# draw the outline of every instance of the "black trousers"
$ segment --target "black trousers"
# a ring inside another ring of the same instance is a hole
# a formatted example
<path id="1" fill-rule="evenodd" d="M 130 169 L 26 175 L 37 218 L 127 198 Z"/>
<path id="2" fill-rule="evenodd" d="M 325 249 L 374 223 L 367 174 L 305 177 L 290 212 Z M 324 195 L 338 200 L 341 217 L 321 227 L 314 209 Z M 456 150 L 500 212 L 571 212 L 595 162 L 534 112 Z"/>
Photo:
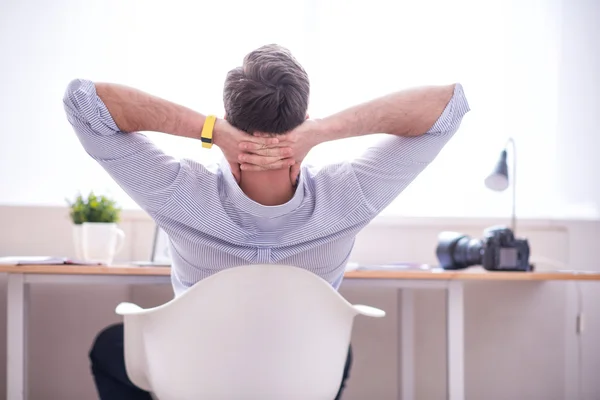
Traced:
<path id="1" fill-rule="evenodd" d="M 129 379 L 126 372 L 124 357 L 124 335 L 123 324 L 117 324 L 108 327 L 99 333 L 95 340 L 90 353 L 91 367 L 98 393 L 101 400 L 152 400 L 149 393 L 135 386 Z M 349 349 L 340 388 L 335 400 L 339 400 L 348 378 L 352 362 L 352 352 L 350 347 Z"/>

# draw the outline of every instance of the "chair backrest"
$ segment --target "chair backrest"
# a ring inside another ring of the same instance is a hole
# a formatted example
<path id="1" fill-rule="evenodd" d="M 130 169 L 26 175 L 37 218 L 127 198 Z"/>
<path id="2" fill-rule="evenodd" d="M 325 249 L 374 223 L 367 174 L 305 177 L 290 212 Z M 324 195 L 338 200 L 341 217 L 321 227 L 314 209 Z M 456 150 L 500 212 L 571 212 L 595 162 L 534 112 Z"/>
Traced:
<path id="1" fill-rule="evenodd" d="M 162 400 L 213 399 L 274 399 L 330 400 L 334 398 L 339 388 L 349 344 L 354 315 L 384 316 L 383 311 L 361 306 L 352 306 L 326 282 L 314 274 L 299 268 L 276 265 L 256 265 L 228 269 L 199 282 L 182 295 L 161 306 L 145 310 L 127 302 L 118 306 L 117 313 L 124 315 L 125 329 L 125 353 L 127 372 L 133 382 Z"/>

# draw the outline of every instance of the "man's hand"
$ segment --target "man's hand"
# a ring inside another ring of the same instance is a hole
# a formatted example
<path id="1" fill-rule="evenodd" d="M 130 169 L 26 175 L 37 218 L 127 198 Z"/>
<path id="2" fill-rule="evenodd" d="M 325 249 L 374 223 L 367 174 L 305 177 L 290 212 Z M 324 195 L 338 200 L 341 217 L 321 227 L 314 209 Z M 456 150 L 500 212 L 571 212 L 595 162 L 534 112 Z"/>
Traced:
<path id="1" fill-rule="evenodd" d="M 251 162 L 254 164 L 255 170 L 278 169 L 290 166 L 293 161 L 288 158 L 292 152 L 288 145 L 281 144 L 280 139 L 276 137 L 258 135 L 252 136 L 234 127 L 223 119 L 217 119 L 214 129 L 213 136 L 214 144 L 218 146 L 222 151 L 230 166 L 232 172 L 237 181 L 240 182 L 240 165 L 244 159 L 242 156 L 244 151 L 256 150 L 255 155 Z"/>
<path id="2" fill-rule="evenodd" d="M 284 168 L 291 165 L 290 176 L 292 182 L 296 182 L 299 175 L 301 163 L 311 149 L 318 144 L 323 141 L 320 132 L 320 126 L 318 122 L 314 120 L 307 120 L 304 123 L 288 133 L 275 136 L 279 143 L 264 145 L 250 141 L 245 141 L 240 144 L 240 149 L 246 153 L 241 154 L 239 160 L 242 170 L 255 171 Z M 272 135 L 266 134 L 256 134 L 254 138 L 259 137 L 264 139 L 272 137 Z M 274 159 L 278 157 L 290 157 L 288 158 Z"/>

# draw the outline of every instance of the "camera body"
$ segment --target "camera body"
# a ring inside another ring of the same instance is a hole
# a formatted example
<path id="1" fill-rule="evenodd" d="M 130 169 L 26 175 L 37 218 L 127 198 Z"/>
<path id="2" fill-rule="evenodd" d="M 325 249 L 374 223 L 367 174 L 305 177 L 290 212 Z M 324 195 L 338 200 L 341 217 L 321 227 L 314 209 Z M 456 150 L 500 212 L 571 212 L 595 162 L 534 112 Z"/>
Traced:
<path id="1" fill-rule="evenodd" d="M 489 271 L 533 271 L 533 266 L 529 263 L 530 251 L 529 242 L 525 239 L 518 239 L 514 237 L 514 233 L 508 227 L 496 226 L 485 229 L 483 239 L 472 239 L 466 235 L 454 232 L 440 232 L 436 254 L 442 268 L 447 269 L 460 269 L 479 264 Z"/>

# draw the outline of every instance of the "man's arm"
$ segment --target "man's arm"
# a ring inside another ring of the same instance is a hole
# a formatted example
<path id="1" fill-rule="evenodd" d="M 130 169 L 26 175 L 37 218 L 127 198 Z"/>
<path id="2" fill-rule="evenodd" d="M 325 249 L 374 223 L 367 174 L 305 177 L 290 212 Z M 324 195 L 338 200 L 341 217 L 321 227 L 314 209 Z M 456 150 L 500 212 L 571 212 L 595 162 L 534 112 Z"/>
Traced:
<path id="1" fill-rule="evenodd" d="M 188 108 L 157 97 L 133 88 L 121 85 L 108 83 L 95 83 L 96 94 L 105 105 L 117 126 L 122 133 L 129 133 L 139 131 L 151 131 L 171 134 L 179 136 L 198 139 L 204 123 L 205 116 Z"/>
<path id="2" fill-rule="evenodd" d="M 141 207 L 150 212 L 157 211 L 175 190 L 182 167 L 179 161 L 161 151 L 145 136 L 136 131 L 153 131 L 191 138 L 199 138 L 205 119 L 204 115 L 182 106 L 129 87 L 114 84 L 100 83 L 95 84 L 87 80 L 74 80 L 68 86 L 63 99 L 65 110 L 68 118 L 85 149 Z M 277 141 L 277 139 L 254 138 L 234 128 L 225 121 L 220 118 L 214 128 L 213 141 L 226 153 L 236 157 L 238 152 L 238 143 L 243 140 L 262 141 L 263 146 Z M 270 162 L 272 158 L 262 162 Z"/>
<path id="3" fill-rule="evenodd" d="M 339 124 L 339 129 L 349 128 L 354 136 L 382 131 L 393 135 L 386 135 L 364 151 L 362 155 L 353 160 L 349 164 L 366 203 L 374 216 L 381 212 L 387 206 L 431 163 L 458 129 L 463 117 L 470 110 L 461 86 L 457 84 L 448 87 L 430 88 L 391 97 L 387 100 L 376 101 L 359 106 L 352 111 L 343 112 L 332 118 L 332 126 Z M 382 113 L 388 111 L 387 117 Z M 359 126 L 352 128 L 353 123 Z"/>
<path id="4" fill-rule="evenodd" d="M 150 213 L 157 211 L 169 199 L 177 184 L 182 168 L 179 161 L 161 151 L 146 136 L 131 131 L 137 128 L 148 129 L 149 127 L 140 123 L 142 116 L 152 118 L 149 113 L 140 110 L 140 115 L 133 116 L 133 110 L 141 109 L 141 104 L 149 103 L 139 93 L 123 91 L 100 85 L 101 90 L 98 94 L 95 84 L 87 80 L 73 80 L 67 87 L 63 100 L 67 117 L 87 153 L 100 164 L 137 204 Z M 167 121 L 162 121 L 165 125 L 161 127 L 156 119 L 151 126 L 156 129 L 170 130 Z M 128 100 L 139 105 L 133 106 L 127 105 Z M 99 95 L 105 96 L 107 105 Z M 115 119 L 110 113 L 115 113 Z"/>
<path id="5" fill-rule="evenodd" d="M 455 84 L 445 86 L 433 86 L 410 89 L 394 93 L 350 108 L 318 121 L 316 125 L 316 137 L 317 143 L 345 138 L 377 133 L 384 133 L 406 137 L 422 135 L 428 131 L 440 116 L 454 94 Z"/>
<path id="6" fill-rule="evenodd" d="M 204 115 L 188 108 L 133 88 L 121 85 L 108 83 L 96 83 L 95 87 L 98 96 L 106 106 L 111 115 L 121 132 L 151 131 L 165 133 L 188 138 L 199 139 L 205 119 Z M 213 132 L 213 143 L 221 148 L 227 157 L 235 158 L 239 150 L 239 141 L 249 141 L 262 146 L 274 145 L 278 143 L 278 138 L 260 138 L 249 135 L 233 127 L 226 121 L 222 119 L 217 119 Z M 271 157 L 262 161 L 266 162 L 284 158 L 288 153 L 280 146 L 278 151 L 273 153 Z"/>

